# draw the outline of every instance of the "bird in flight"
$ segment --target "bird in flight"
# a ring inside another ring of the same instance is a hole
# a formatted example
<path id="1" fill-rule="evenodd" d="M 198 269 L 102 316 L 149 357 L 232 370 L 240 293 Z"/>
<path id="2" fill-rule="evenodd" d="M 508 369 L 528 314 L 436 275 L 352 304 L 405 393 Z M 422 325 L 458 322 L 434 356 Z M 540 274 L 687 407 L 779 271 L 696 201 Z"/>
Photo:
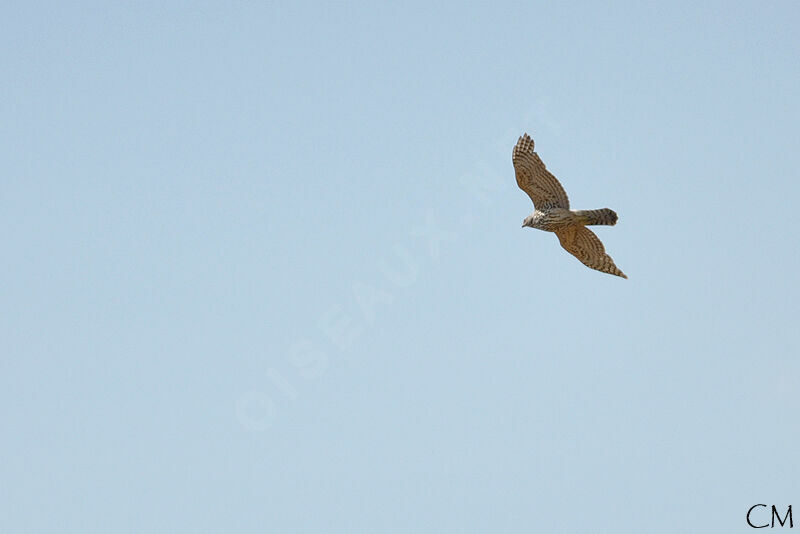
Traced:
<path id="1" fill-rule="evenodd" d="M 626 275 L 617 267 L 611 257 L 607 254 L 601 241 L 586 225 L 615 225 L 618 218 L 613 210 L 606 208 L 591 210 L 570 210 L 568 196 L 555 176 L 548 171 L 542 161 L 534 150 L 534 141 L 525 133 L 518 141 L 513 150 L 512 159 L 515 170 L 517 184 L 532 199 L 534 206 L 534 212 L 524 219 L 522 226 L 556 233 L 562 247 L 591 269 L 622 277 L 628 279 Z"/>

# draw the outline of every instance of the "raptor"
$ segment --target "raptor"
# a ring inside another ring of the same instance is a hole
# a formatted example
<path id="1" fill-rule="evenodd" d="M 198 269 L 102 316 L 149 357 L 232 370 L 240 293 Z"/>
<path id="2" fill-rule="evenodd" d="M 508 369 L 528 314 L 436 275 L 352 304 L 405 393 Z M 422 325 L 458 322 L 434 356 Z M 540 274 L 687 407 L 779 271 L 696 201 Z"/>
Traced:
<path id="1" fill-rule="evenodd" d="M 515 170 L 517 184 L 532 199 L 534 206 L 534 212 L 524 219 L 522 226 L 555 233 L 562 247 L 591 269 L 622 277 L 627 278 L 606 252 L 601 240 L 585 226 L 590 225 L 615 225 L 618 218 L 617 213 L 608 208 L 589 210 L 570 210 L 568 197 L 558 179 L 546 169 L 545 165 L 534 150 L 534 141 L 525 133 L 519 139 L 513 150 L 512 159 Z"/>

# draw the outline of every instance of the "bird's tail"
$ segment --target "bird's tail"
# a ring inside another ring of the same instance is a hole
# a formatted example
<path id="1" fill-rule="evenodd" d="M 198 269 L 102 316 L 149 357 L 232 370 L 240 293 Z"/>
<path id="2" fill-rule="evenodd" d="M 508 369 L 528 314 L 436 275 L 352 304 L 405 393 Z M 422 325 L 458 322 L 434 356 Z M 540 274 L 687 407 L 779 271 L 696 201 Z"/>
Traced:
<path id="1" fill-rule="evenodd" d="M 601 208 L 603 209 L 589 210 L 579 210 L 575 211 L 575 214 L 584 225 L 607 225 L 611 226 L 615 225 L 618 219 L 617 213 L 608 208 Z"/>

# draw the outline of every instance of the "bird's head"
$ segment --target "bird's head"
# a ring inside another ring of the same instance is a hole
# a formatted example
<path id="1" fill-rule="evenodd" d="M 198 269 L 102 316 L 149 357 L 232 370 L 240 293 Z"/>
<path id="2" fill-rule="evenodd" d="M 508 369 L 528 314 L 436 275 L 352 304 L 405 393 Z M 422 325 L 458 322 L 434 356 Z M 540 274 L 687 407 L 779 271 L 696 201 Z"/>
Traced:
<path id="1" fill-rule="evenodd" d="M 523 220 L 522 227 L 533 227 L 533 217 L 534 216 L 530 215 Z"/>

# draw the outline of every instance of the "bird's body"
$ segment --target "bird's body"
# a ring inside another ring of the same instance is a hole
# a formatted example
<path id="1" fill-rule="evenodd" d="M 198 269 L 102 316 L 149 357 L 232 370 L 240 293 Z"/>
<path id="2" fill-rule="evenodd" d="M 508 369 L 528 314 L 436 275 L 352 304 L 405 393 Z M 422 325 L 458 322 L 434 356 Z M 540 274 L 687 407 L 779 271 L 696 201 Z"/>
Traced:
<path id="1" fill-rule="evenodd" d="M 529 227 L 545 231 L 554 232 L 559 229 L 569 225 L 577 224 L 577 218 L 572 210 L 561 208 L 551 208 L 544 210 L 536 210 L 524 220 L 523 227 Z"/>
<path id="2" fill-rule="evenodd" d="M 569 252 L 590 268 L 625 278 L 625 274 L 617 268 L 610 256 L 606 254 L 602 242 L 586 225 L 615 225 L 618 217 L 613 210 L 606 208 L 591 210 L 570 210 L 568 196 L 559 182 L 546 168 L 534 149 L 533 140 L 525 133 L 519 140 L 513 151 L 512 158 L 519 187 L 528 194 L 534 204 L 534 212 L 524 220 L 523 227 L 529 227 L 556 233 L 562 246 Z"/>
<path id="3" fill-rule="evenodd" d="M 556 207 L 543 210 L 535 209 L 533 213 L 525 219 L 523 226 L 539 229 L 544 231 L 555 232 L 565 227 L 576 225 L 607 225 L 612 226 L 616 224 L 617 219 L 617 215 L 614 211 L 607 208 L 595 210 L 572 210 Z"/>

